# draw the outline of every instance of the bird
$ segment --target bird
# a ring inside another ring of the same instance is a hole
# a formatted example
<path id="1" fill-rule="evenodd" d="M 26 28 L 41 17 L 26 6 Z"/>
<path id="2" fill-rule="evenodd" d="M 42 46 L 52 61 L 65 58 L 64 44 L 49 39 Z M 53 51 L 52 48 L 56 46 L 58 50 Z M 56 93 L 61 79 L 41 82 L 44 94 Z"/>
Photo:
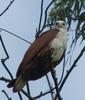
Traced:
<path id="1" fill-rule="evenodd" d="M 8 83 L 7 87 L 9 88 L 13 87 L 13 92 L 16 92 L 21 91 L 28 81 L 32 81 L 37 80 L 41 78 L 47 74 L 47 73 L 51 71 L 51 66 L 54 69 L 62 60 L 65 54 L 65 53 L 67 46 L 67 30 L 66 23 L 62 20 L 58 20 L 52 25 L 51 29 L 48 30 L 42 33 L 41 34 L 38 38 L 34 40 L 34 41 L 28 48 L 19 66 L 16 74 L 16 78 L 12 80 Z"/>

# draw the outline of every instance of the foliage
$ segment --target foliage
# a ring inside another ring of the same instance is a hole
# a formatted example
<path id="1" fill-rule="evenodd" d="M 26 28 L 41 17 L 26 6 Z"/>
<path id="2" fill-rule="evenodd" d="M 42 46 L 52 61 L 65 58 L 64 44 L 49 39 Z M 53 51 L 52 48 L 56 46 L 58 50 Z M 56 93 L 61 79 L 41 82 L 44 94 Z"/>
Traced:
<path id="1" fill-rule="evenodd" d="M 49 14 L 48 23 L 51 23 L 56 21 L 57 20 L 61 19 L 66 21 L 68 25 L 68 30 L 69 30 L 72 24 L 72 22 L 76 22 L 77 24 L 75 29 L 76 31 L 75 32 L 75 36 L 76 42 L 80 36 L 82 36 L 82 40 L 85 40 L 85 0 L 55 0 L 54 5 L 53 3 L 53 8 L 51 10 Z"/>

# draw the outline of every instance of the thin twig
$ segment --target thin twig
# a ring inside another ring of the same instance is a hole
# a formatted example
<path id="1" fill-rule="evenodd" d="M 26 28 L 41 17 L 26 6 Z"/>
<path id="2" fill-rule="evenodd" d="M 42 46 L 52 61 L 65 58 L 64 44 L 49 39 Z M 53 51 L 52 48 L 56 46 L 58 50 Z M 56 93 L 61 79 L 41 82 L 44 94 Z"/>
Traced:
<path id="1" fill-rule="evenodd" d="M 51 93 L 52 100 L 53 100 L 54 96 L 53 98 L 53 93 L 52 88 L 48 75 L 46 75 L 47 82 L 51 91 L 50 93 Z"/>
<path id="2" fill-rule="evenodd" d="M 55 88 L 56 87 L 53 88 L 50 90 L 43 93 L 41 93 L 37 96 L 32 98 L 37 99 L 38 99 L 38 98 L 46 95 L 50 93 L 52 93 L 52 92 Z M 4 77 L 2 77 L 1 76 L 0 81 L 8 82 L 12 81 L 11 80 Z M 29 97 L 28 93 L 23 90 L 22 89 L 22 93 L 26 96 Z M 42 95 L 41 96 L 41 94 L 42 94 Z"/>
<path id="3" fill-rule="evenodd" d="M 43 0 L 41 0 L 41 9 L 40 13 L 41 11 L 40 16 L 39 22 L 38 31 L 36 31 L 35 38 L 37 39 L 40 33 L 41 25 L 43 13 Z"/>
<path id="4" fill-rule="evenodd" d="M 0 40 L 3 48 L 5 52 L 6 56 L 4 59 L 1 59 L 2 64 L 5 69 L 8 73 L 12 80 L 13 80 L 13 76 L 9 69 L 8 68 L 5 63 L 6 60 L 9 59 L 9 55 L 4 44 L 3 40 L 1 36 L 1 33 L 0 36 Z M 22 100 L 22 97 L 20 93 L 18 91 L 18 93 L 20 100 Z M 8 80 L 3 80 L 6 82 Z"/>
<path id="5" fill-rule="evenodd" d="M 54 0 L 52 0 L 45 10 L 45 14 L 44 23 L 41 30 L 39 31 L 42 32 L 46 25 L 47 17 L 48 10 L 52 4 L 53 4 Z"/>
<path id="6" fill-rule="evenodd" d="M 19 99 L 22 100 L 23 100 L 22 96 L 20 92 L 18 92 Z"/>
<path id="7" fill-rule="evenodd" d="M 68 77 L 72 71 L 75 67 L 77 63 L 82 56 L 85 51 L 85 46 L 84 46 L 80 53 L 70 68 L 67 72 L 67 73 L 62 82 L 60 86 L 59 90 L 61 90 L 65 83 Z"/>
<path id="8" fill-rule="evenodd" d="M 1 59 L 1 61 L 4 67 L 8 73 L 12 80 L 13 80 L 13 76 L 8 68 L 5 63 L 5 60 L 3 59 Z"/>
<path id="9" fill-rule="evenodd" d="M 25 96 L 29 98 L 29 100 L 36 100 L 30 96 L 27 92 L 22 89 L 21 91 Z"/>
<path id="10" fill-rule="evenodd" d="M 11 0 L 9 4 L 0 15 L 1 16 L 6 12 L 13 3 L 15 0 L 12 0 L 12 2 Z"/>
<path id="11" fill-rule="evenodd" d="M 54 0 L 52 0 L 48 6 L 47 7 L 45 11 L 45 17 L 43 26 L 47 25 L 46 24 L 47 16 L 48 10 L 52 4 L 53 4 Z"/>
<path id="12" fill-rule="evenodd" d="M 39 22 L 38 31 L 40 31 L 42 19 L 43 13 L 43 1 L 45 0 L 41 0 L 41 9 L 40 18 Z"/>
<path id="13" fill-rule="evenodd" d="M 35 37 L 37 38 L 42 31 L 43 31 L 46 26 L 47 16 L 48 10 L 54 1 L 55 0 L 52 0 L 45 10 L 45 15 L 44 22 L 41 29 L 40 28 L 41 23 L 42 19 L 41 16 L 40 19 L 39 23 L 40 25 L 38 27 L 38 31 L 36 33 Z M 41 9 L 42 7 L 40 16 L 44 13 L 42 13 L 43 7 L 42 1 L 43 2 L 42 0 L 41 5 L 42 6 Z"/>
<path id="14" fill-rule="evenodd" d="M 4 31 L 20 39 L 30 44 L 31 44 L 31 42 L 26 40 L 27 39 L 24 39 L 21 37 L 15 34 L 14 33 L 7 30 L 3 28 L 0 28 L 0 30 Z"/>
<path id="15" fill-rule="evenodd" d="M 8 100 L 12 100 L 11 97 L 9 97 L 5 90 L 2 90 L 3 94 L 4 93 Z"/>
<path id="16" fill-rule="evenodd" d="M 0 35 L 0 40 L 4 50 L 7 57 L 3 59 L 5 60 L 4 61 L 6 61 L 8 58 L 9 60 L 9 55 L 5 47 L 1 34 Z"/>
<path id="17" fill-rule="evenodd" d="M 5 64 L 5 62 L 8 58 L 9 60 L 9 55 L 6 49 L 2 38 L 0 34 L 0 40 L 4 50 L 6 55 L 6 58 L 2 59 L 1 60 L 2 63 L 4 67 L 8 73 L 12 80 L 13 80 L 13 77 L 11 73 Z"/>
<path id="18" fill-rule="evenodd" d="M 0 81 L 2 81 L 6 82 L 6 83 L 11 81 L 11 80 L 4 77 L 0 77 Z"/>
<path id="19" fill-rule="evenodd" d="M 28 81 L 26 85 L 27 89 L 27 93 L 31 96 L 29 84 L 29 83 Z"/>
<path id="20" fill-rule="evenodd" d="M 11 80 L 4 77 L 2 77 L 1 76 L 0 81 L 8 82 L 12 81 Z M 9 97 L 5 91 L 3 90 L 1 91 L 5 94 L 8 99 L 9 100 L 13 100 L 10 98 Z M 21 95 L 19 91 L 18 93 L 18 97 L 19 95 L 20 100 L 23 100 Z"/>

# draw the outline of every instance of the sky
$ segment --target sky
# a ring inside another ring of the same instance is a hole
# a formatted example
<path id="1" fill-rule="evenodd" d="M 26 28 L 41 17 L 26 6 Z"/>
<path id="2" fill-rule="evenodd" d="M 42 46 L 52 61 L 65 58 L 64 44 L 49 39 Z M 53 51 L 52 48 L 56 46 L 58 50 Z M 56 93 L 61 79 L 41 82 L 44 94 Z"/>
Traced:
<path id="1" fill-rule="evenodd" d="M 29 0 L 31 1 L 25 0 L 15 0 L 11 7 L 10 7 L 4 15 L 0 17 L 0 28 L 3 28 L 8 30 L 23 38 L 32 42 L 35 38 L 36 28 L 38 27 L 40 11 L 40 1 L 42 0 Z M 73 71 L 70 75 L 61 92 L 61 96 L 63 97 L 63 100 L 83 100 L 85 97 L 85 91 L 84 87 L 85 83 L 84 73 L 85 69 L 84 67 L 85 63 L 84 64 L 85 59 L 84 55 L 80 60 L 77 65 L 78 65 Z M 29 44 L 9 34 L 5 32 L 1 31 L 0 34 L 1 34 L 5 45 L 9 55 L 10 59 L 6 61 L 6 64 L 10 70 L 13 74 L 14 78 L 15 77 L 17 69 L 23 57 L 25 52 L 29 46 Z M 42 78 L 36 81 L 32 81 L 30 82 L 30 86 L 31 94 L 34 96 L 38 95 L 42 90 L 43 92 L 48 90 L 48 85 L 45 77 Z M 6 83 L 0 81 L 0 96 L 0 100 L 7 100 L 3 93 L 1 91 L 5 89 L 9 95 L 10 96 L 14 99 L 12 100 L 19 100 L 18 96 L 15 92 L 15 95 L 10 88 L 9 90 L 6 86 Z M 73 55 L 72 59 L 76 59 L 75 58 L 79 53 L 84 44 L 80 45 L 80 41 L 79 41 L 76 46 L 77 50 L 76 48 L 72 53 L 73 53 L 72 57 Z M 0 3 L 0 14 L 4 9 L 8 4 L 9 4 L 10 0 L 1 0 Z M 3 76 L 10 78 L 6 71 L 5 70 L 0 61 L 0 69 L 1 67 L 0 73 L 0 77 Z M 0 59 L 6 56 L 5 55 L 5 54 L 1 44 L 0 42 Z M 46 96 L 38 99 L 41 100 L 51 100 L 50 94 Z M 51 0 L 44 0 L 44 8 L 47 6 L 50 1 Z M 60 68 L 58 66 L 57 73 L 60 73 L 62 68 L 62 64 L 61 63 Z M 68 32 L 69 36 L 69 37 L 73 38 L 71 36 L 72 32 Z M 53 82 L 51 76 L 50 77 L 51 82 L 53 85 Z M 69 45 L 71 39 L 69 39 L 68 42 Z M 28 100 L 25 96 L 24 99 L 24 100 Z M 74 22 L 73 24 L 73 28 L 75 26 Z M 68 66 L 65 68 L 68 69 Z M 50 73 L 49 74 L 50 76 Z"/>

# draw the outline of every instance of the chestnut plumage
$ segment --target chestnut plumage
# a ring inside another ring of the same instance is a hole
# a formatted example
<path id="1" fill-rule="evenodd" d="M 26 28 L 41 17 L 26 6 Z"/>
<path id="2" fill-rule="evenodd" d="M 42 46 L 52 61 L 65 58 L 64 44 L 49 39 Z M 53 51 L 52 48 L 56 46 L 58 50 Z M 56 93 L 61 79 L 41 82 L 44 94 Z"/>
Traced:
<path id="1" fill-rule="evenodd" d="M 27 82 L 28 81 L 35 80 L 39 79 L 45 75 L 50 71 L 50 67 L 48 66 L 56 67 L 56 65 L 58 65 L 61 61 L 62 60 L 65 53 L 67 40 L 67 30 L 66 25 L 64 21 L 58 21 L 51 27 L 53 28 L 47 31 L 42 33 L 31 45 L 26 52 L 24 56 L 20 65 L 16 74 L 16 79 L 11 81 L 8 85 L 9 89 L 11 87 L 13 87 L 13 91 L 15 92 L 19 91 L 24 87 Z"/>

